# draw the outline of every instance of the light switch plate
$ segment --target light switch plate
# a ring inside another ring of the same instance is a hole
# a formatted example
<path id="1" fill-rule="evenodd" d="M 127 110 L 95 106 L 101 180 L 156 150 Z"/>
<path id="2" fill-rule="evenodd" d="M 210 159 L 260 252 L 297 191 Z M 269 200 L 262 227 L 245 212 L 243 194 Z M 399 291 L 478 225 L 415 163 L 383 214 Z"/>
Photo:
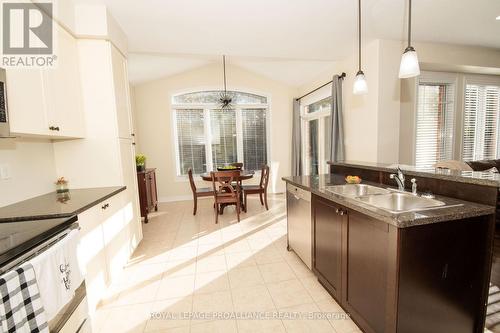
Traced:
<path id="1" fill-rule="evenodd" d="M 11 177 L 10 166 L 7 164 L 0 164 L 0 179 L 3 180 L 7 180 L 11 179 Z"/>

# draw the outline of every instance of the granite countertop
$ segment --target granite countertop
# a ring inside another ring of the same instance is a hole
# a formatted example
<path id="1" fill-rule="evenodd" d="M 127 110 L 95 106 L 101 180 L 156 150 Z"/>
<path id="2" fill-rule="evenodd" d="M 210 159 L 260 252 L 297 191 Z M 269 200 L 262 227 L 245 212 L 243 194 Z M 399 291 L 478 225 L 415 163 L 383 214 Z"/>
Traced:
<path id="1" fill-rule="evenodd" d="M 418 167 L 406 165 L 400 165 L 406 175 L 418 177 L 423 177 L 446 180 L 465 183 L 487 186 L 500 187 L 500 174 L 496 173 L 472 171 L 462 171 L 446 169 L 441 169 L 430 167 Z M 394 172 L 399 164 L 393 164 L 353 161 L 342 161 L 340 162 L 328 162 L 328 164 L 341 166 L 358 168 L 370 170 L 390 172 Z"/>
<path id="2" fill-rule="evenodd" d="M 49 193 L 16 203 L 8 206 L 0 207 L 0 223 L 47 219 L 64 218 L 76 215 L 126 189 L 125 185 L 115 187 L 92 188 L 82 189 L 74 189 L 69 191 L 67 196 L 58 194 L 54 192 Z"/>
<path id="3" fill-rule="evenodd" d="M 327 175 L 282 177 L 282 179 L 286 182 L 344 206 L 395 226 L 401 228 L 447 221 L 479 216 L 495 214 L 495 207 L 469 202 L 447 197 L 439 196 L 435 198 L 444 202 L 448 205 L 461 205 L 445 208 L 440 208 L 429 210 L 425 210 L 399 214 L 395 214 L 367 204 L 354 199 L 343 196 L 327 191 L 326 187 L 334 185 L 345 185 L 344 175 L 326 174 Z M 376 183 L 364 182 L 362 183 L 388 189 L 390 187 Z"/>
<path id="4" fill-rule="evenodd" d="M 44 242 L 68 228 L 77 221 L 77 217 L 74 215 L 70 217 L 35 220 L 17 221 L 0 223 L 0 271 L 4 268 L 2 267 L 13 259 L 26 252 L 38 245 Z"/>

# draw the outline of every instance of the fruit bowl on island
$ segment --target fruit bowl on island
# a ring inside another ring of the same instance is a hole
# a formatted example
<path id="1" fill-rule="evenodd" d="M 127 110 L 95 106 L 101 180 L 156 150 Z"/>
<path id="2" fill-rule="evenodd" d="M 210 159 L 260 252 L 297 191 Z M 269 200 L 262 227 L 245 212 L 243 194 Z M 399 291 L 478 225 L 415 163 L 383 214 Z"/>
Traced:
<path id="1" fill-rule="evenodd" d="M 348 175 L 345 179 L 348 184 L 360 184 L 362 180 L 359 176 L 354 176 Z"/>

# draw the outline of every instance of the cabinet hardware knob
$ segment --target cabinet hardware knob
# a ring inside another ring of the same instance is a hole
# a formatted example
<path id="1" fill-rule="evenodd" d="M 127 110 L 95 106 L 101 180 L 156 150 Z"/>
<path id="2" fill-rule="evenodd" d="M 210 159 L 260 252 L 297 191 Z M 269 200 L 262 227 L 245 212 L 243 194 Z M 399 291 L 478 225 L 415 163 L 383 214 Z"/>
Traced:
<path id="1" fill-rule="evenodd" d="M 131 133 L 131 136 L 134 137 L 136 135 L 133 133 Z"/>
<path id="2" fill-rule="evenodd" d="M 131 142 L 133 143 L 131 144 L 135 146 L 137 144 L 135 142 Z"/>
<path id="3" fill-rule="evenodd" d="M 53 126 L 49 126 L 49 130 L 55 130 L 55 127 Z"/>

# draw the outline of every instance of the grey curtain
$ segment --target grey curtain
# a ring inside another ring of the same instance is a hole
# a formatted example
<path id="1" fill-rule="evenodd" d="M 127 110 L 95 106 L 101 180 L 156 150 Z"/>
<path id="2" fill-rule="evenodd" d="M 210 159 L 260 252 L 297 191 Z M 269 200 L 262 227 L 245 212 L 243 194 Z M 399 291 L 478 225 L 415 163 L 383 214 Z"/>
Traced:
<path id="1" fill-rule="evenodd" d="M 330 146 L 331 148 L 329 153 L 331 161 L 343 161 L 345 157 L 344 150 L 344 140 L 343 119 L 342 96 L 342 85 L 343 79 L 338 76 L 334 74 L 332 82 L 332 112 L 330 125 L 331 127 L 331 131 Z"/>
<path id="2" fill-rule="evenodd" d="M 301 130 L 300 107 L 300 101 L 294 99 L 293 108 L 292 133 L 292 175 L 297 176 L 302 175 L 302 163 L 301 140 Z"/>

